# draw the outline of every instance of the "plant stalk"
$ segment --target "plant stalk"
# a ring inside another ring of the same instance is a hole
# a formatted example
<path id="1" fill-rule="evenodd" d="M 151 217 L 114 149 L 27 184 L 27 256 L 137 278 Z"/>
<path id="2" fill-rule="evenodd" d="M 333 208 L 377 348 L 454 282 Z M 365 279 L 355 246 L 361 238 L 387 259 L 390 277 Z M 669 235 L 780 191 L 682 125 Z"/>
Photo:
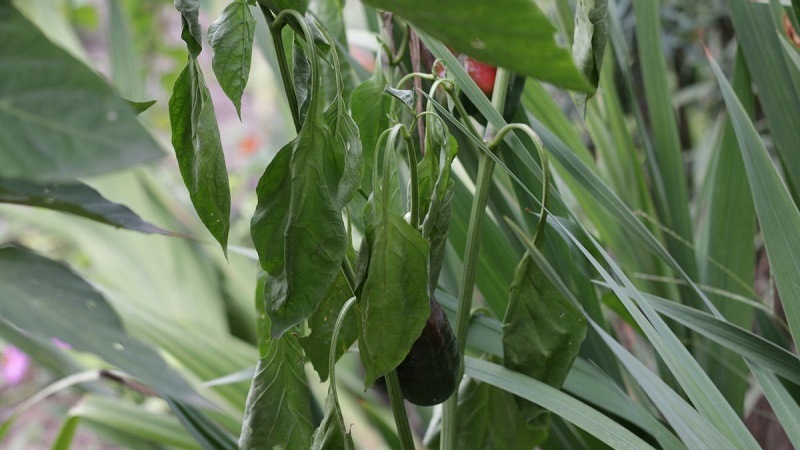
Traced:
<path id="1" fill-rule="evenodd" d="M 461 351 L 461 359 L 458 380 L 460 385 L 460 380 L 463 375 L 463 360 L 466 347 L 467 332 L 471 314 L 473 292 L 476 278 L 482 225 L 489 194 L 495 162 L 488 154 L 480 153 L 476 189 L 470 214 L 459 295 L 455 327 L 455 332 L 458 344 Z M 441 450 L 456 450 L 456 417 L 458 402 L 458 388 L 443 405 Z M 506 94 L 510 75 L 508 71 L 498 68 L 492 99 L 492 106 L 501 113 L 505 109 Z M 493 137 L 494 131 L 490 124 L 485 131 L 485 138 Z M 465 115 L 464 120 L 470 120 Z"/>
<path id="2" fill-rule="evenodd" d="M 394 370 L 385 375 L 385 379 L 389 395 L 393 413 L 402 450 L 414 450 L 415 448 L 413 437 L 407 416 L 397 373 Z"/>

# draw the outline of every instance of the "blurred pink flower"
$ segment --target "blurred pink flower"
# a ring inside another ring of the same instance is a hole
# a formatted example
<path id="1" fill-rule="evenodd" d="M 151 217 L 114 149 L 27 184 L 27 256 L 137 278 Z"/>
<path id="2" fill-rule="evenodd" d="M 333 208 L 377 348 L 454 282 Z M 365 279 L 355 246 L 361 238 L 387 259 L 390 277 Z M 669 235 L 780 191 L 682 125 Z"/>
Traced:
<path id="1" fill-rule="evenodd" d="M 0 358 L 0 373 L 7 384 L 14 385 L 20 383 L 26 374 L 30 366 L 30 358 L 23 352 L 17 348 L 11 345 L 6 345 Z"/>
<path id="2" fill-rule="evenodd" d="M 58 347 L 62 349 L 72 349 L 71 345 L 57 338 L 52 338 L 51 341 L 54 344 Z"/>

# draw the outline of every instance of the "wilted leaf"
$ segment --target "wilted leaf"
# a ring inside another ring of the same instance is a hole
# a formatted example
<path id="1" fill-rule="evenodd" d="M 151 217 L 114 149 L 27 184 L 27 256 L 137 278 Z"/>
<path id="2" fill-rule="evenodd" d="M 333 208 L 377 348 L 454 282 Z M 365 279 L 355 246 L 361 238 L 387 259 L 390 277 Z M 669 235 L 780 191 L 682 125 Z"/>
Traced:
<path id="1" fill-rule="evenodd" d="M 557 388 L 561 386 L 569 371 L 586 334 L 586 322 L 580 310 L 561 294 L 544 275 L 530 256 L 526 254 L 518 266 L 510 289 L 509 302 L 503 322 L 503 334 L 504 366 Z M 525 400 L 518 398 L 518 403 L 530 423 L 548 420 L 542 416 L 547 411 Z"/>
<path id="2" fill-rule="evenodd" d="M 303 367 L 303 353 L 295 335 L 288 334 L 279 339 L 269 340 L 266 354 L 259 360 L 247 400 L 239 446 L 240 450 L 253 450 L 272 449 L 276 447 L 288 449 L 309 449 L 313 428 L 311 423 L 310 396 Z"/>
<path id="3" fill-rule="evenodd" d="M 198 63 L 194 58 L 190 57 L 186 66 L 179 76 L 174 86 L 169 108 L 172 131 L 172 143 L 175 150 L 181 174 L 193 204 L 202 222 L 226 252 L 230 220 L 230 192 L 227 171 L 214 109 L 210 94 Z"/>
<path id="4" fill-rule="evenodd" d="M 249 77 L 255 26 L 255 21 L 246 0 L 236 0 L 225 8 L 219 18 L 209 26 L 208 35 L 209 42 L 214 52 L 212 67 L 219 83 L 225 93 L 233 103 L 240 118 L 241 118 L 241 98 Z"/>

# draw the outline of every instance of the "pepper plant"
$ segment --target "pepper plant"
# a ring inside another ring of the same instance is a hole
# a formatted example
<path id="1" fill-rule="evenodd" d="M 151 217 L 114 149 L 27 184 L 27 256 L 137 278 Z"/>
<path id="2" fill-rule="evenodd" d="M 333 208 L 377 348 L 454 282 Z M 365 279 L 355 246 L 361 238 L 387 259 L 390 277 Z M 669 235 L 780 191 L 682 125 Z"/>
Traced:
<path id="1" fill-rule="evenodd" d="M 797 397 L 800 369 L 795 343 L 799 330 L 800 222 L 797 187 L 800 54 L 787 27 L 796 26 L 799 6 L 731 0 L 729 14 L 740 40 L 733 48 L 731 83 L 707 48 L 703 69 L 722 93 L 701 112 L 721 115 L 694 152 L 706 156 L 699 188 L 688 186 L 661 38 L 658 3 L 637 0 L 621 5 L 601 0 L 556 3 L 552 19 L 536 3 L 525 0 L 468 1 L 366 0 L 361 9 L 377 50 L 371 71 L 350 55 L 343 3 L 333 0 L 232 0 L 206 31 L 200 24 L 201 1 L 175 0 L 186 57 L 166 106 L 177 169 L 204 232 L 173 219 L 164 190 L 144 171 L 121 181 L 92 182 L 142 205 L 165 224 L 157 227 L 81 180 L 159 158 L 158 144 L 135 117 L 153 104 L 124 100 L 137 91 L 117 77 L 114 88 L 32 23 L 30 6 L 0 0 L 0 119 L 0 202 L 49 209 L 102 223 L 105 231 L 9 210 L 8 216 L 58 236 L 112 269 L 75 270 L 25 235 L 0 247 L 0 335 L 63 377 L 4 417 L 0 437 L 38 400 L 78 383 L 85 399 L 68 412 L 52 448 L 69 448 L 78 424 L 94 425 L 130 447 L 157 443 L 178 448 L 305 449 L 373 448 L 375 442 L 357 437 L 370 424 L 389 448 L 490 449 L 762 448 L 745 419 L 745 393 L 761 391 L 787 440 L 800 446 Z M 211 52 L 213 75 L 243 122 L 253 52 L 259 45 L 274 65 L 295 133 L 259 171 L 252 213 L 237 214 L 207 71 L 200 55 Z M 783 318 L 754 291 L 756 236 L 760 237 L 785 313 Z M 108 225 L 154 236 L 119 246 Z M 634 16 L 638 72 L 634 71 L 623 18 Z M 125 49 L 124 29 L 114 28 L 113 50 Z M 123 25 L 121 7 L 110 1 L 110 16 Z M 148 286 L 159 269 L 175 275 Z M 205 232 L 217 243 L 197 242 Z M 174 296 L 179 314 L 168 311 Z M 210 313 L 191 315 L 204 304 Z M 104 362 L 79 357 L 90 352 Z"/>

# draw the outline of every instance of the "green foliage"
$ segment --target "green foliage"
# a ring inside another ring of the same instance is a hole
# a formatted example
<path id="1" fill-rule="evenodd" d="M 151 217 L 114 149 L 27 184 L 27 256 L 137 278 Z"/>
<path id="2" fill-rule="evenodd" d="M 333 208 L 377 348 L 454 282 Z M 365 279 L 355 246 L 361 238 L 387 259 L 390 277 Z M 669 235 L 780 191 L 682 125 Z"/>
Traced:
<path id="1" fill-rule="evenodd" d="M 4 80 L 0 89 L 0 156 L 4 162 L 0 166 L 0 176 L 7 178 L 24 178 L 34 181 L 65 181 L 76 177 L 96 175 L 150 161 L 163 155 L 156 142 L 135 118 L 134 111 L 94 72 L 61 48 L 55 45 L 8 2 L 1 2 L 0 7 L 0 39 L 5 43 L 0 50 L 0 77 Z"/>
<path id="2" fill-rule="evenodd" d="M 220 17 L 210 26 L 208 32 L 209 42 L 214 52 L 212 67 L 219 83 L 223 90 L 236 107 L 237 114 L 241 117 L 241 98 L 249 77 L 254 36 L 255 20 L 251 13 L 246 0 L 236 0 L 227 6 Z"/>
<path id="3" fill-rule="evenodd" d="M 214 108 L 200 19 L 227 5 L 191 0 L 177 0 L 173 12 L 190 55 L 180 73 L 139 61 L 165 59 L 159 2 L 113 2 L 102 17 L 93 6 L 80 7 L 82 17 L 108 18 L 109 26 L 80 30 L 88 42 L 107 42 L 109 85 L 86 64 L 100 52 L 85 52 L 57 1 L 0 2 L 0 144 L 0 335 L 61 378 L 13 410 L 0 434 L 13 433 L 12 422 L 38 400 L 80 383 L 81 400 L 67 412 L 52 448 L 69 449 L 80 426 L 102 433 L 120 447 L 235 448 L 238 434 L 240 448 L 354 449 L 386 442 L 391 449 L 412 450 L 419 426 L 427 426 L 425 445 L 442 450 L 504 448 L 757 449 L 764 445 L 743 399 L 764 395 L 788 441 L 800 446 L 797 395 L 800 361 L 793 352 L 800 327 L 797 166 L 799 55 L 783 22 L 798 23 L 785 2 L 662 4 L 633 0 L 631 9 L 592 0 L 541 6 L 521 0 L 469 1 L 367 0 L 364 10 L 338 0 L 231 0 L 207 32 L 216 80 L 235 108 Z M 498 66 L 492 96 L 483 93 L 462 63 L 467 55 Z M 162 156 L 148 130 L 171 137 L 178 164 L 109 173 Z M 174 79 L 171 101 L 146 102 L 157 79 Z M 404 408 L 403 398 L 425 406 L 447 397 L 463 376 L 467 377 L 437 412 Z M 250 114 L 275 106 L 287 116 L 264 127 Z M 692 37 L 700 33 L 721 64 L 703 57 Z M 261 97 L 265 85 L 280 75 L 284 95 Z M 249 142 L 274 135 L 267 161 Z M 251 56 L 256 45 L 276 74 L 270 78 Z M 205 247 L 203 225 L 226 251 L 224 256 Z M 174 191 L 180 173 L 196 217 Z M 773 277 L 785 315 L 785 324 L 768 289 Z M 367 388 L 384 376 L 390 400 Z M 247 129 L 240 151 L 222 147 L 243 137 L 228 122 Z M 723 71 L 736 53 L 732 88 Z M 360 31 L 356 15 L 364 12 L 369 29 Z M 72 345 L 72 351 L 55 347 L 53 337 Z M 542 83 L 574 90 L 566 95 Z"/>

